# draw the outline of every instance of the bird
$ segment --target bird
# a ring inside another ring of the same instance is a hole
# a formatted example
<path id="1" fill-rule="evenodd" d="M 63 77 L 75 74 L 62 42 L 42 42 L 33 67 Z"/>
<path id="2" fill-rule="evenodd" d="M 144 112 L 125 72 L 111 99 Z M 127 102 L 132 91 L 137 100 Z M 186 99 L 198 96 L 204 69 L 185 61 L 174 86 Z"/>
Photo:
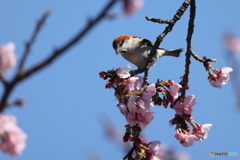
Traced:
<path id="1" fill-rule="evenodd" d="M 150 53 L 154 45 L 155 44 L 147 39 L 145 39 L 140 37 L 128 35 L 129 34 L 124 34 L 117 36 L 113 41 L 112 45 L 117 55 L 119 52 L 122 56 L 124 58 L 131 63 L 138 67 L 138 69 L 144 68 L 147 62 L 148 56 Z M 183 51 L 183 48 L 172 50 L 167 50 L 158 47 L 157 50 L 157 59 L 158 59 L 163 56 L 168 56 L 179 57 L 181 52 Z M 154 60 L 154 62 L 153 65 L 155 62 Z"/>

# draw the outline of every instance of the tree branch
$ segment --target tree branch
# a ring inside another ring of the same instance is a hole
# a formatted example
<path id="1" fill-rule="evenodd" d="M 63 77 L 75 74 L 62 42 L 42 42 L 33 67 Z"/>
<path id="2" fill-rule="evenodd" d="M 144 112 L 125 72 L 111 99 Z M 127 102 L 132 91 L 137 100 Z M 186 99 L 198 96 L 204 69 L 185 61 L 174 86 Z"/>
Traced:
<path id="1" fill-rule="evenodd" d="M 133 153 L 136 148 L 136 147 L 137 146 L 133 145 L 129 152 L 128 151 L 127 155 L 124 156 L 123 160 L 128 159 L 129 160 L 133 159 L 132 156 Z"/>
<path id="2" fill-rule="evenodd" d="M 103 9 L 97 17 L 93 20 L 89 21 L 87 25 L 81 30 L 71 39 L 64 45 L 59 49 L 56 50 L 52 52 L 52 54 L 44 60 L 31 68 L 25 71 L 22 71 L 18 73 L 10 83 L 6 85 L 4 92 L 1 99 L 0 106 L 0 113 L 4 110 L 7 100 L 12 91 L 16 85 L 17 84 L 21 81 L 36 73 L 42 69 L 50 64 L 69 49 L 75 45 L 78 42 L 95 26 L 107 15 L 107 13 L 113 6 L 118 0 L 111 0 Z M 30 44 L 26 49 L 24 56 L 21 61 L 19 68 L 21 71 L 21 69 L 24 65 L 25 59 L 27 58 L 28 52 L 29 52 L 27 48 L 29 48 L 29 51 L 33 42 L 30 42 Z M 39 32 L 35 30 L 32 37 L 34 42 L 36 35 L 33 35 Z"/>
<path id="3" fill-rule="evenodd" d="M 148 57 L 147 63 L 146 63 L 145 67 L 132 72 L 131 71 L 131 75 L 133 75 L 137 73 L 140 73 L 145 72 L 144 79 L 145 80 L 149 79 L 148 78 L 148 71 L 151 66 L 153 62 L 153 61 L 157 60 L 157 56 L 156 52 L 157 48 L 158 48 L 165 37 L 172 29 L 176 23 L 181 17 L 186 10 L 190 4 L 191 0 L 185 0 L 182 5 L 177 11 L 172 20 L 168 20 L 169 22 L 171 21 L 162 33 L 158 36 L 152 49 Z M 146 18 L 147 20 L 152 18 L 146 17 Z M 146 84 L 149 82 L 145 82 L 144 80 L 144 84 Z"/>
<path id="4" fill-rule="evenodd" d="M 0 79 L 2 82 L 4 86 L 5 88 L 7 84 L 8 83 L 3 74 L 1 72 L 0 74 Z"/>
<path id="5" fill-rule="evenodd" d="M 158 36 L 152 49 L 149 56 L 148 61 L 146 65 L 147 68 L 149 68 L 154 60 L 157 60 L 156 53 L 157 48 L 158 48 L 165 37 L 168 33 L 172 31 L 172 29 L 177 21 L 179 20 L 190 4 L 190 1 L 192 0 L 185 0 L 181 7 L 177 10 L 177 12 L 172 19 L 172 23 L 168 25 L 162 33 Z"/>
<path id="6" fill-rule="evenodd" d="M 66 51 L 69 49 L 83 38 L 93 27 L 97 25 L 97 23 L 107 15 L 107 13 L 117 1 L 118 0 L 111 0 L 105 7 L 97 17 L 95 20 L 90 20 L 84 29 L 83 29 L 74 37 L 62 47 L 61 48 L 56 50 L 47 58 L 42 62 L 33 67 L 25 72 L 21 77 L 20 80 L 26 78 L 34 73 L 35 73 L 44 67 L 45 67 L 51 63 L 54 60 L 61 55 Z"/>
<path id="7" fill-rule="evenodd" d="M 46 20 L 50 14 L 52 12 L 49 10 L 47 10 L 39 20 L 36 25 L 35 29 L 30 39 L 25 45 L 25 50 L 22 57 L 20 61 L 19 68 L 18 70 L 19 74 L 22 72 L 25 62 L 31 50 L 31 48 L 37 37 L 37 36 L 39 33 Z"/>
<path id="8" fill-rule="evenodd" d="M 151 21 L 156 23 L 165 24 L 172 24 L 173 22 L 173 20 L 168 20 L 158 19 L 152 18 L 148 16 L 147 16 L 144 18 L 148 21 Z"/>
<path id="9" fill-rule="evenodd" d="M 191 0 L 190 9 L 190 17 L 188 25 L 188 31 L 186 40 L 187 42 L 187 50 L 185 55 L 186 55 L 185 72 L 185 73 L 182 80 L 181 84 L 183 88 L 183 90 L 181 94 L 181 98 L 185 98 L 186 88 L 189 80 L 188 75 L 189 77 L 190 67 L 191 60 L 190 60 L 192 52 L 192 45 L 191 43 L 192 37 L 194 30 L 194 22 L 196 14 L 196 9 L 195 0 Z"/>

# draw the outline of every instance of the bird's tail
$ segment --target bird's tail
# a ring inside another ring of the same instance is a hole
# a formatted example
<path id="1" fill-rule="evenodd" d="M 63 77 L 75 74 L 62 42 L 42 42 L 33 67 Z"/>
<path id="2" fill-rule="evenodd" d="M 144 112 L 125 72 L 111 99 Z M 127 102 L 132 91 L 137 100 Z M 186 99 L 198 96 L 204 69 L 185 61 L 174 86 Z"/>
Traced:
<path id="1" fill-rule="evenodd" d="M 185 49 L 181 48 L 180 49 L 170 50 L 166 50 L 164 54 L 164 56 L 170 56 L 179 57 L 181 52 Z"/>

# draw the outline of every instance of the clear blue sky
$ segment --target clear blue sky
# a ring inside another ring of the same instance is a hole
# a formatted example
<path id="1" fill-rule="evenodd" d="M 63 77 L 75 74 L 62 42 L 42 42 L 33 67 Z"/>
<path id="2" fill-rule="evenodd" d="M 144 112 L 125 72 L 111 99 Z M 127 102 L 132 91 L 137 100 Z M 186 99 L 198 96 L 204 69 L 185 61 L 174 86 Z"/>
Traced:
<path id="1" fill-rule="evenodd" d="M 112 39 L 122 33 L 144 37 L 153 41 L 163 30 L 165 26 L 146 21 L 144 17 L 148 16 L 158 18 L 171 19 L 183 1 L 170 0 L 170 1 L 157 0 L 155 1 L 146 1 L 144 8 L 133 17 L 124 17 L 114 20 L 105 20 L 100 23 L 81 41 L 49 67 L 23 82 L 16 88 L 9 99 L 13 100 L 20 97 L 27 97 L 27 102 L 22 109 L 17 108 L 5 109 L 5 113 L 17 116 L 19 126 L 28 134 L 27 147 L 21 156 L 14 159 L 21 160 L 79 160 L 86 159 L 87 154 L 96 153 L 104 160 L 113 159 L 122 159 L 124 154 L 118 146 L 106 140 L 100 121 L 102 117 L 107 116 L 123 131 L 126 120 L 120 113 L 116 106 L 117 102 L 113 95 L 113 90 L 104 90 L 105 82 L 97 76 L 100 71 L 105 71 L 110 69 L 124 66 L 129 63 L 120 56 L 116 56 L 112 46 Z M 155 117 L 151 124 L 145 129 L 144 134 L 151 140 L 159 140 L 163 143 L 167 144 L 179 151 L 188 152 L 192 160 L 213 159 L 209 155 L 210 151 L 223 152 L 236 152 L 240 155 L 239 125 L 240 113 L 235 107 L 234 94 L 230 83 L 219 89 L 211 87 L 207 79 L 207 73 L 200 62 L 192 60 L 190 80 L 190 89 L 186 94 L 194 94 L 197 102 L 193 112 L 194 120 L 201 124 L 209 123 L 213 124 L 207 140 L 203 142 L 197 142 L 192 146 L 184 149 L 174 137 L 175 132 L 174 127 L 170 127 L 168 121 L 174 117 L 174 110 L 154 107 Z M 1 23 L 0 32 L 0 45 L 11 41 L 16 43 L 16 56 L 21 57 L 24 47 L 24 42 L 29 39 L 37 20 L 46 9 L 52 9 L 52 13 L 37 40 L 27 62 L 27 68 L 46 57 L 54 48 L 62 45 L 86 24 L 88 17 L 95 16 L 108 0 L 96 1 L 90 0 L 86 1 L 68 0 L 32 1 L 28 0 L 20 1 L 9 0 L 1 2 L 0 19 Z M 211 64 L 216 68 L 226 67 L 228 62 L 224 58 L 225 51 L 222 42 L 222 36 L 225 31 L 230 31 L 240 37 L 239 0 L 213 0 L 211 1 L 197 1 L 197 14 L 192 46 L 195 52 L 202 56 L 206 56 L 210 58 L 216 58 L 219 62 Z M 158 61 L 157 65 L 150 70 L 150 81 L 155 83 L 157 79 L 173 79 L 178 82 L 183 74 L 185 58 L 182 54 L 180 58 L 165 57 Z M 186 37 L 189 12 L 187 11 L 180 21 L 176 24 L 173 30 L 164 40 L 161 47 L 171 49 L 186 47 Z M 0 154 L 0 160 L 11 160 L 12 158 L 5 154 Z M 113 8 L 112 13 L 119 12 L 121 8 L 120 3 Z M 237 157 L 218 157 L 214 159 L 233 159 Z M 13 73 L 6 75 L 11 78 Z"/>

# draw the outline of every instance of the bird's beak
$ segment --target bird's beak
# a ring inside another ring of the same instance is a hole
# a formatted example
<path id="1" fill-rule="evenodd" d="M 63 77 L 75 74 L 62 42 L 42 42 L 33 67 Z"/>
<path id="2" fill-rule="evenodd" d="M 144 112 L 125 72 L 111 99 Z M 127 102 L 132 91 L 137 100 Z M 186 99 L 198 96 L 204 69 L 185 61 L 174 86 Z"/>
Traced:
<path id="1" fill-rule="evenodd" d="M 118 53 L 118 50 L 115 50 L 117 56 Z"/>

